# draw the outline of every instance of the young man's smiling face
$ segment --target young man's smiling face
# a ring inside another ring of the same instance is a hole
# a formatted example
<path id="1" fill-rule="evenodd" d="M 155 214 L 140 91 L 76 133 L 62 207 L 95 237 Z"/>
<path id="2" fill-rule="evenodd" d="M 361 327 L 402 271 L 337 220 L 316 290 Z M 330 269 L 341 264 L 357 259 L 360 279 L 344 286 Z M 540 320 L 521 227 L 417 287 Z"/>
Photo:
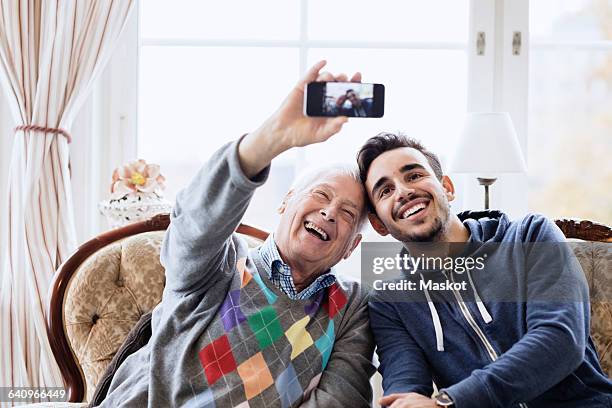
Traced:
<path id="1" fill-rule="evenodd" d="M 389 233 L 396 239 L 402 242 L 421 242 L 438 241 L 443 237 L 448 227 L 450 216 L 450 202 L 454 197 L 454 190 L 451 182 L 445 175 L 440 181 L 434 173 L 426 157 L 418 150 L 408 147 L 402 147 L 384 152 L 374 159 L 369 167 L 365 184 L 367 193 L 376 214 L 370 214 L 370 220 L 375 230 L 383 235 Z"/>

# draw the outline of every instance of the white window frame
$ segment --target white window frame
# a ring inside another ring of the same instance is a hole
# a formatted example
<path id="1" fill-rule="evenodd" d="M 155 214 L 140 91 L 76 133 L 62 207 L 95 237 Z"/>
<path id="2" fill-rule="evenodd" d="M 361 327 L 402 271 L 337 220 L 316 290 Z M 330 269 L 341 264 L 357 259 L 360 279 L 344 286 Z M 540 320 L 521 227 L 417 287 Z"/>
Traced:
<path id="1" fill-rule="evenodd" d="M 358 41 L 336 40 L 311 40 L 308 36 L 308 14 L 309 0 L 300 0 L 299 36 L 297 40 L 268 40 L 228 39 L 165 39 L 161 38 L 149 39 L 141 39 L 139 43 L 140 47 L 153 46 L 160 46 L 211 47 L 255 47 L 278 48 L 297 48 L 299 52 L 298 71 L 295 78 L 301 77 L 308 68 L 307 54 L 309 49 L 318 48 L 363 49 L 412 49 L 445 50 L 463 50 L 465 47 L 463 42 L 439 42 L 395 41 Z M 307 166 L 304 148 L 296 151 L 295 165 L 298 172 Z"/>
<path id="2" fill-rule="evenodd" d="M 75 123 L 75 133 L 91 134 L 90 141 L 81 145 L 77 142 L 72 147 L 73 168 L 77 168 L 81 162 L 81 170 L 74 183 L 75 209 L 83 214 L 77 214 L 77 219 L 87 221 L 79 224 L 78 236 L 81 241 L 106 229 L 105 221 L 97 212 L 97 202 L 107 197 L 112 169 L 137 157 L 138 89 L 133 85 L 138 83 L 138 63 L 140 46 L 158 46 L 289 47 L 299 47 L 299 77 L 307 68 L 307 52 L 309 48 L 442 49 L 464 49 L 463 42 L 409 42 L 314 40 L 308 38 L 308 0 L 300 0 L 300 29 L 298 39 L 286 41 L 244 40 L 223 40 L 139 39 L 140 6 L 136 9 L 125 30 L 120 44 Z M 527 114 L 529 37 L 528 0 L 471 0 L 468 43 L 468 90 L 467 111 L 509 111 L 512 117 L 525 158 L 527 151 Z M 492 205 L 501 208 L 512 216 L 518 216 L 527 212 L 527 174 L 501 176 L 492 189 Z M 483 192 L 473 175 L 452 175 L 459 194 L 453 210 L 482 209 Z M 514 31 L 521 31 L 523 43 L 520 56 L 512 55 L 512 35 Z M 484 57 L 476 55 L 476 34 L 484 30 L 487 39 Z M 305 162 L 303 152 L 297 151 L 297 165 L 299 169 Z M 100 163 L 95 169 L 87 163 Z M 94 191 L 89 191 L 92 185 L 100 186 Z"/>
<path id="3" fill-rule="evenodd" d="M 509 112 L 515 126 L 523 156 L 527 163 L 528 95 L 529 57 L 529 0 L 471 0 L 470 9 L 468 64 L 468 112 L 499 111 Z M 527 174 L 502 174 L 491 188 L 491 207 L 501 209 L 514 218 L 525 214 L 528 210 L 528 191 Z M 454 175 L 463 197 L 461 205 L 462 209 L 476 209 L 483 208 L 483 189 L 475 180 L 476 175 Z M 514 32 L 520 32 L 522 41 L 519 55 L 513 55 L 512 41 Z M 477 32 L 485 32 L 485 46 L 484 55 L 477 55 Z"/>

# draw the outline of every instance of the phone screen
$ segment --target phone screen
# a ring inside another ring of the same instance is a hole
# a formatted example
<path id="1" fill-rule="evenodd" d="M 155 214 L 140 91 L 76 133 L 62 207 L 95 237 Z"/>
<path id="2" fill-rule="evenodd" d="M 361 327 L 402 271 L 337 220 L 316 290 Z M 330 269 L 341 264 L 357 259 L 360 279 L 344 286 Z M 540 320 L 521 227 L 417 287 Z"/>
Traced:
<path id="1" fill-rule="evenodd" d="M 341 116 L 365 118 L 378 117 L 382 117 L 384 112 L 384 86 L 380 84 L 344 82 L 314 82 L 307 85 L 305 109 L 308 116 L 323 116 L 328 117 Z"/>

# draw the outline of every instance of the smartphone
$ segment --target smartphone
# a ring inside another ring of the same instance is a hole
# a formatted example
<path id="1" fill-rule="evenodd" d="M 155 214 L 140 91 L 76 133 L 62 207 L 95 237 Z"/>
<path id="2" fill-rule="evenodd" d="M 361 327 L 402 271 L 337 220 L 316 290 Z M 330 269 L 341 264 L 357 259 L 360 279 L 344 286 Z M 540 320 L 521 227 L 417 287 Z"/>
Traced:
<path id="1" fill-rule="evenodd" d="M 304 113 L 306 116 L 321 117 L 331 117 L 340 116 L 370 118 L 381 118 L 384 114 L 384 98 L 385 88 L 382 84 L 347 82 L 310 82 L 306 87 L 304 98 Z"/>

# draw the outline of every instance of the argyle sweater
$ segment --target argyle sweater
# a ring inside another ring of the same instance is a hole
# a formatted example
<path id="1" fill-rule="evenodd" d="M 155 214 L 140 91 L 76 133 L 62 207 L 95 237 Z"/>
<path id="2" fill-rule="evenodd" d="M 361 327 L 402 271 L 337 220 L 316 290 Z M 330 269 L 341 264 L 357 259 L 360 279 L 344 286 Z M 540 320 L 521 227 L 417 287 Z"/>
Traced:
<path id="1" fill-rule="evenodd" d="M 162 245 L 161 260 L 166 270 L 166 283 L 162 300 L 153 312 L 151 340 L 145 347 L 128 357 L 116 372 L 102 406 L 197 407 L 316 407 L 323 406 L 356 407 L 369 406 L 371 399 L 369 379 L 374 371 L 372 364 L 373 342 L 368 320 L 367 300 L 357 283 L 338 277 L 337 282 L 308 300 L 292 300 L 269 281 L 258 249 L 248 250 L 244 241 L 233 233 L 240 221 L 256 188 L 266 180 L 269 168 L 250 180 L 243 173 L 239 164 L 236 141 L 221 148 L 198 173 L 189 186 L 178 194 L 170 224 Z"/>

